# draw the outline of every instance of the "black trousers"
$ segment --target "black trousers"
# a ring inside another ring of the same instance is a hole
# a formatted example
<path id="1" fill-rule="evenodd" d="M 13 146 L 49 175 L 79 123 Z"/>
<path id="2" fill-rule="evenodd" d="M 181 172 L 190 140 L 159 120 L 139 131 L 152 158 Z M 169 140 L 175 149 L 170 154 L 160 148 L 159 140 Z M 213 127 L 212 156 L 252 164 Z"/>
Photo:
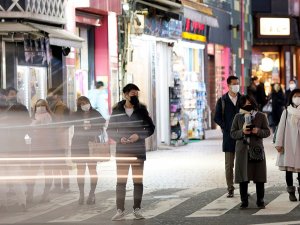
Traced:
<path id="1" fill-rule="evenodd" d="M 250 182 L 241 182 L 240 184 L 239 182 L 240 188 L 240 194 L 242 203 L 244 203 L 248 204 L 248 183 Z M 262 182 L 257 182 L 256 185 L 257 202 L 256 203 L 258 204 L 263 202 L 264 200 L 264 192 L 265 194 L 264 187 L 264 183 Z"/>
<path id="2" fill-rule="evenodd" d="M 131 166 L 134 189 L 134 202 L 133 209 L 140 208 L 141 208 L 141 204 L 143 192 L 143 179 L 144 161 L 131 162 L 127 162 L 117 161 L 116 165 L 117 167 L 117 175 L 116 196 L 116 201 L 117 209 L 121 209 L 123 211 L 125 208 L 126 187 L 128 177 L 129 169 Z"/>
<path id="3" fill-rule="evenodd" d="M 293 172 L 289 171 L 286 171 L 286 182 L 287 186 L 293 186 Z M 300 173 L 298 173 L 298 179 L 297 177 L 298 181 L 300 187 Z"/>

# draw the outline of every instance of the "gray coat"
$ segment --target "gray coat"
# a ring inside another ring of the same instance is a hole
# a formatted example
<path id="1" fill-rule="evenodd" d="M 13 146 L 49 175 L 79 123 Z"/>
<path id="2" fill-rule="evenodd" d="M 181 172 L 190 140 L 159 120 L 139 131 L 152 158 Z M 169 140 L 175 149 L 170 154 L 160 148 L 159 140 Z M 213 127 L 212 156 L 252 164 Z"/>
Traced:
<path id="1" fill-rule="evenodd" d="M 248 145 L 243 143 L 244 136 L 243 133 L 243 126 L 245 121 L 244 114 L 239 113 L 234 118 L 231 130 L 231 137 L 236 140 L 236 146 L 235 175 L 235 183 L 245 182 L 253 180 L 255 182 L 267 182 L 266 175 L 266 160 L 260 161 L 258 162 L 248 161 Z M 254 127 L 260 128 L 257 135 L 252 134 L 250 138 L 250 145 L 260 146 L 264 150 L 263 143 L 263 138 L 270 136 L 270 131 L 268 126 L 268 122 L 266 117 L 262 112 L 257 112 L 252 122 L 256 126 Z"/>

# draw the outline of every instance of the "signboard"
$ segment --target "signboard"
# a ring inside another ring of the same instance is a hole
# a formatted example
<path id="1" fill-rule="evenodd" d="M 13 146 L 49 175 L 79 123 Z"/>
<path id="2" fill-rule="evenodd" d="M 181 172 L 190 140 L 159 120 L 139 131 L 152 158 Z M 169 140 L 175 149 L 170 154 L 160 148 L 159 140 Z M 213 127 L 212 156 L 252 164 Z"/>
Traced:
<path id="1" fill-rule="evenodd" d="M 290 34 L 291 27 L 290 18 L 286 18 L 270 17 L 263 17 L 259 18 L 259 35 L 262 36 L 273 36 L 271 37 L 278 36 L 290 36 L 291 32 Z"/>

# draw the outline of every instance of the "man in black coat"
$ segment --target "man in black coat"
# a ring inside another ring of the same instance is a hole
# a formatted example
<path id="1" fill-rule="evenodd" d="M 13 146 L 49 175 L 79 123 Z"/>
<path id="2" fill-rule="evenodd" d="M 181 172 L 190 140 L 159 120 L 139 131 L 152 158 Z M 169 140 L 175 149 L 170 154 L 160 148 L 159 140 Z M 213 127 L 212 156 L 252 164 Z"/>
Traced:
<path id="1" fill-rule="evenodd" d="M 143 192 L 143 178 L 144 162 L 146 158 L 145 139 L 153 134 L 155 127 L 150 117 L 145 105 L 140 103 L 138 97 L 139 88 L 133 84 L 128 84 L 123 88 L 123 92 L 125 100 L 119 102 L 113 109 L 107 130 L 110 138 L 114 139 L 116 142 L 116 156 L 117 176 L 116 195 L 117 213 L 111 220 L 123 220 L 125 215 L 124 211 L 124 207 L 126 192 L 126 186 L 129 168 L 131 167 L 134 186 L 134 197 L 133 214 L 136 219 L 144 219 L 140 211 Z"/>
<path id="2" fill-rule="evenodd" d="M 231 138 L 230 133 L 231 128 L 234 117 L 239 112 L 239 108 L 237 103 L 240 97 L 239 90 L 239 79 L 234 76 L 229 76 L 227 79 L 227 83 L 229 91 L 220 98 L 218 100 L 216 106 L 216 110 L 214 120 L 221 128 L 223 133 L 223 152 L 225 152 L 225 168 L 227 187 L 228 193 L 227 197 L 231 198 L 234 194 L 233 171 L 234 166 L 235 150 L 235 140 Z"/>

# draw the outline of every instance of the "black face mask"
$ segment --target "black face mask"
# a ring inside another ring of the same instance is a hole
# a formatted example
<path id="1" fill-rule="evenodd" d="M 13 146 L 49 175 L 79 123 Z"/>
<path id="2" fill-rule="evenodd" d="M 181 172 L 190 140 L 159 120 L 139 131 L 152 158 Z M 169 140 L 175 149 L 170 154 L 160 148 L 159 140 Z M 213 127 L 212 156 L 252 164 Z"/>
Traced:
<path id="1" fill-rule="evenodd" d="M 137 106 L 139 104 L 139 100 L 137 96 L 131 96 L 130 99 L 130 103 L 135 106 Z"/>
<path id="2" fill-rule="evenodd" d="M 249 112 L 255 109 L 254 108 L 252 105 L 245 105 L 247 106 L 243 106 L 242 109 Z"/>

